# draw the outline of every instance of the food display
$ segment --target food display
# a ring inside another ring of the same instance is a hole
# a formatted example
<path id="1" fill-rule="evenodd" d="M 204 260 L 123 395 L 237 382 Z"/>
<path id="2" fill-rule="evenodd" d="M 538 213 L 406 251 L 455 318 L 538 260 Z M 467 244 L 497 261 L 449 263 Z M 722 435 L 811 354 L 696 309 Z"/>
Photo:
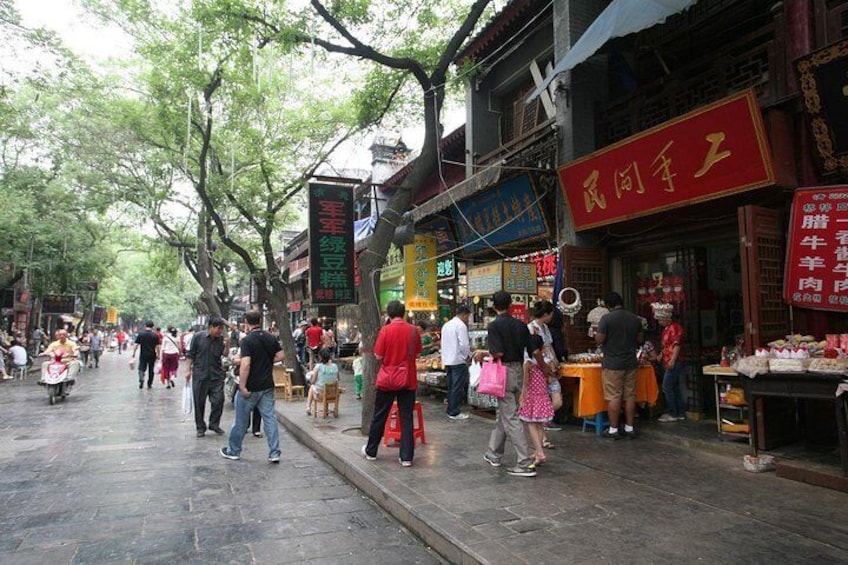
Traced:
<path id="1" fill-rule="evenodd" d="M 733 366 L 736 371 L 750 377 L 769 372 L 780 373 L 800 373 L 808 371 L 821 373 L 848 374 L 848 351 L 841 349 L 841 334 L 828 334 L 825 340 L 818 341 L 814 335 L 793 334 L 768 343 L 766 347 L 756 348 L 755 355 L 739 359 Z"/>
<path id="2" fill-rule="evenodd" d="M 598 364 L 602 362 L 603 358 L 603 354 L 599 353 L 582 353 L 578 354 L 573 354 L 568 356 L 568 362 L 572 364 Z"/>
<path id="3" fill-rule="evenodd" d="M 848 374 L 848 359 L 817 358 L 811 360 L 808 369 L 810 372 L 840 374 Z"/>

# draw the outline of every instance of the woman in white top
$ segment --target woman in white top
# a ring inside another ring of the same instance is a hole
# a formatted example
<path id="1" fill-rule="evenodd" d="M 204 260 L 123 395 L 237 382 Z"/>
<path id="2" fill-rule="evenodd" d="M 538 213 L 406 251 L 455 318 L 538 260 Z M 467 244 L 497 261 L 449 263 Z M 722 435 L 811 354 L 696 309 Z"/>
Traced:
<path id="1" fill-rule="evenodd" d="M 179 366 L 180 348 L 177 329 L 174 327 L 169 327 L 163 335 L 161 346 L 161 362 L 160 379 L 163 384 L 166 384 L 169 389 L 175 386 L 174 380 L 176 377 Z"/>
<path id="2" fill-rule="evenodd" d="M 553 346 L 553 337 L 547 325 L 552 319 L 554 312 L 554 305 L 549 300 L 541 300 L 534 303 L 532 311 L 534 319 L 527 325 L 531 335 L 537 335 L 541 337 L 543 342 L 543 356 L 545 361 L 550 367 L 548 386 L 548 390 L 551 397 L 551 402 L 555 411 L 560 409 L 563 403 L 562 392 L 558 372 L 558 361 Z M 543 447 L 550 449 L 554 447 L 544 435 L 543 440 Z M 551 423 L 545 426 L 545 430 L 557 430 L 561 428 Z"/>

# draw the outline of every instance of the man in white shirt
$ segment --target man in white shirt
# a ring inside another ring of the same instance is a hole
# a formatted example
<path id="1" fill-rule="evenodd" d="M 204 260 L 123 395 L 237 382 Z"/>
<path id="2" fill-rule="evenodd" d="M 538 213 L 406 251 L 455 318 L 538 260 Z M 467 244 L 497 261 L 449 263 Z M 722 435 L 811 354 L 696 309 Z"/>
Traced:
<path id="1" fill-rule="evenodd" d="M 451 420 L 464 420 L 469 418 L 468 414 L 460 412 L 460 408 L 466 395 L 469 382 L 469 372 L 467 362 L 470 356 L 470 343 L 467 325 L 470 315 L 470 308 L 461 304 L 457 309 L 455 317 L 446 323 L 441 329 L 441 358 L 447 374 L 448 396 L 447 414 Z"/>

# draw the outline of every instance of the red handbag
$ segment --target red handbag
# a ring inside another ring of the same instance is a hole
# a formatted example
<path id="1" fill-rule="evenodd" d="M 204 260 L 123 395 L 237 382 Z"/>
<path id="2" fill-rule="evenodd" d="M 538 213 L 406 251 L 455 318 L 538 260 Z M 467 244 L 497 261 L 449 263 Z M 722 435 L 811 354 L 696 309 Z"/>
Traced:
<path id="1" fill-rule="evenodd" d="M 408 362 L 413 354 L 413 345 L 417 332 L 415 326 L 412 326 L 412 332 L 410 338 L 407 355 L 407 359 L 402 363 L 398 365 L 390 366 L 382 365 L 378 371 L 375 384 L 376 388 L 382 391 L 391 392 L 403 390 L 407 388 L 408 378 Z"/>

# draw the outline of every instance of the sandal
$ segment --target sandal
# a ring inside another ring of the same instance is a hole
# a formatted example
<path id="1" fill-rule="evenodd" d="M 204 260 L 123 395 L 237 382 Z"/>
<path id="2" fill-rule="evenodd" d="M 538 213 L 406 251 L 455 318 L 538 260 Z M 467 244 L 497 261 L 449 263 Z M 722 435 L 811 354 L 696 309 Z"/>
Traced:
<path id="1" fill-rule="evenodd" d="M 545 449 L 555 449 L 555 445 L 550 442 L 551 441 L 546 440 L 542 443 L 542 447 Z"/>
<path id="2" fill-rule="evenodd" d="M 543 457 L 534 457 L 534 463 L 536 466 L 543 465 L 547 460 L 546 456 L 541 456 Z"/>

